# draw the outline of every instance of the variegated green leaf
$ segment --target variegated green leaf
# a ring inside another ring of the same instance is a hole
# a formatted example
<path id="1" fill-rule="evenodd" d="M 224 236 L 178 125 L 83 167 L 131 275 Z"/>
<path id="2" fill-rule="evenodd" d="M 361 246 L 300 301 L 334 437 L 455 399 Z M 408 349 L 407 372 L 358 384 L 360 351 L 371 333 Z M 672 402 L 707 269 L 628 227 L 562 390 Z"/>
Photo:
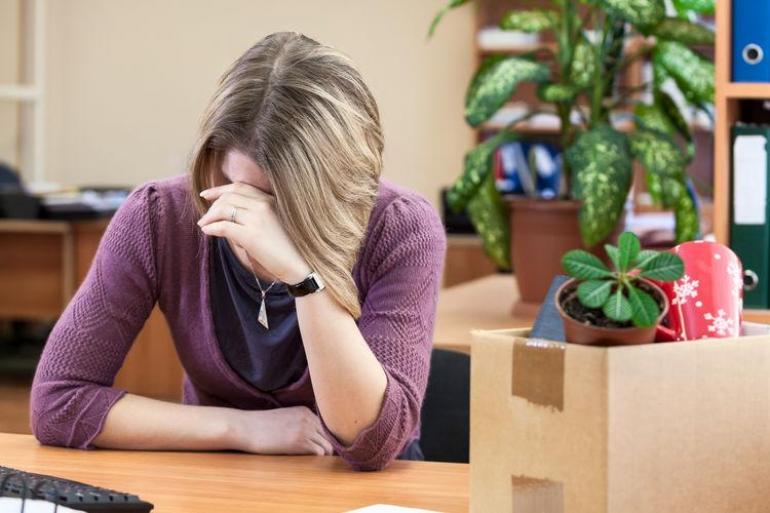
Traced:
<path id="1" fill-rule="evenodd" d="M 447 202 L 452 209 L 457 212 L 461 211 L 475 194 L 483 182 L 491 172 L 493 154 L 498 145 L 517 139 L 516 135 L 506 130 L 504 130 L 480 144 L 465 155 L 464 171 L 447 192 Z"/>
<path id="2" fill-rule="evenodd" d="M 553 83 L 541 85 L 538 89 L 538 96 L 542 101 L 555 103 L 559 102 L 570 101 L 574 98 L 576 91 L 573 86 Z"/>
<path id="3" fill-rule="evenodd" d="M 608 299 L 604 306 L 603 311 L 605 315 L 609 318 L 619 322 L 625 322 L 632 318 L 632 310 L 629 301 L 625 296 L 623 292 L 623 288 L 619 287 Z"/>
<path id="4" fill-rule="evenodd" d="M 466 105 L 470 100 L 471 96 L 475 94 L 477 90 L 483 82 L 485 77 L 489 74 L 489 69 L 509 57 L 505 54 L 494 54 L 485 57 L 475 72 L 467 89 L 465 99 Z"/>
<path id="5" fill-rule="evenodd" d="M 435 16 L 429 28 L 428 37 L 432 37 L 434 33 L 436 28 L 443 17 L 447 12 L 468 2 L 470 0 L 450 0 L 448 4 L 443 7 L 439 11 Z"/>
<path id="6" fill-rule="evenodd" d="M 615 228 L 622 212 L 631 183 L 632 171 L 630 153 L 627 137 L 623 134 L 606 125 L 600 125 L 592 130 L 582 133 L 566 152 L 566 159 L 573 173 L 572 190 L 573 197 L 582 201 L 579 217 L 582 239 L 587 246 L 592 246 L 610 235 Z"/>
<path id="7" fill-rule="evenodd" d="M 508 213 L 496 188 L 494 177 L 490 174 L 474 196 L 468 204 L 468 214 L 477 232 L 481 237 L 484 249 L 489 258 L 501 269 L 510 269 L 510 238 Z"/>
<path id="8" fill-rule="evenodd" d="M 707 45 L 714 44 L 714 32 L 709 28 L 701 24 L 697 23 L 681 18 L 666 18 L 653 28 L 652 33 L 660 39 L 675 41 L 688 45 L 695 45 L 702 44 Z"/>
<path id="9" fill-rule="evenodd" d="M 596 68 L 596 55 L 592 46 L 585 37 L 581 37 L 575 45 L 572 63 L 570 73 L 570 84 L 577 89 L 582 89 L 589 86 L 593 81 Z"/>
<path id="10" fill-rule="evenodd" d="M 635 106 L 634 113 L 639 127 L 645 129 L 671 135 L 675 134 L 676 128 L 666 114 L 660 109 L 658 105 L 654 105 L 640 103 Z"/>
<path id="11" fill-rule="evenodd" d="M 715 9 L 715 0 L 673 0 L 673 3 L 677 11 L 681 14 L 689 12 L 694 12 L 704 14 L 713 14 Z"/>
<path id="12" fill-rule="evenodd" d="M 520 57 L 513 56 L 504 58 L 488 67 L 474 79 L 469 90 L 466 101 L 465 117 L 468 124 L 475 127 L 487 120 L 501 107 L 506 103 L 521 82 L 543 82 L 549 79 L 550 70 L 544 64 Z"/>
<path id="13" fill-rule="evenodd" d="M 676 225 L 675 233 L 676 243 L 682 243 L 687 241 L 694 240 L 700 237 L 700 216 L 695 204 L 689 194 L 685 194 L 676 205 L 674 209 Z"/>
<path id="14" fill-rule="evenodd" d="M 602 5 L 609 14 L 615 17 L 620 18 L 634 25 L 639 28 L 651 27 L 659 23 L 665 17 L 665 7 L 664 0 L 599 0 L 599 4 Z"/>
<path id="15" fill-rule="evenodd" d="M 683 176 L 686 163 L 680 149 L 666 133 L 648 130 L 638 130 L 629 136 L 631 152 L 634 158 L 640 162 L 648 172 L 663 176 L 676 178 Z"/>
<path id="16" fill-rule="evenodd" d="M 606 302 L 610 294 L 614 282 L 610 280 L 590 280 L 580 283 L 577 289 L 577 293 L 580 303 L 589 308 L 601 308 Z"/>
<path id="17" fill-rule="evenodd" d="M 513 30 L 525 32 L 537 32 L 556 27 L 559 22 L 559 13 L 549 10 L 512 10 L 505 14 L 500 23 L 500 27 L 505 30 Z"/>
<path id="18" fill-rule="evenodd" d="M 660 315 L 660 309 L 657 303 L 653 297 L 643 290 L 633 285 L 628 285 L 628 297 L 632 312 L 631 318 L 634 325 L 638 327 L 650 327 L 655 325 Z"/>
<path id="19" fill-rule="evenodd" d="M 651 173 L 645 173 L 645 178 L 647 189 L 647 191 L 650 195 L 654 204 L 660 206 L 669 207 L 672 205 L 664 205 L 664 200 L 662 190 L 662 185 L 663 179 L 661 176 Z"/>
<path id="20" fill-rule="evenodd" d="M 680 89 L 690 103 L 698 104 L 705 103 L 713 103 L 714 95 L 714 64 L 698 55 L 681 43 L 670 41 L 660 41 L 655 47 L 653 59 L 656 65 L 661 66 L 669 76 L 673 78 Z"/>
<path id="21" fill-rule="evenodd" d="M 686 142 L 686 160 L 689 162 L 694 158 L 695 148 L 693 137 L 690 125 L 685 119 L 678 105 L 669 94 L 665 91 L 657 89 L 654 94 L 655 104 L 660 111 L 666 116 L 673 126 L 677 133 L 683 137 Z"/>

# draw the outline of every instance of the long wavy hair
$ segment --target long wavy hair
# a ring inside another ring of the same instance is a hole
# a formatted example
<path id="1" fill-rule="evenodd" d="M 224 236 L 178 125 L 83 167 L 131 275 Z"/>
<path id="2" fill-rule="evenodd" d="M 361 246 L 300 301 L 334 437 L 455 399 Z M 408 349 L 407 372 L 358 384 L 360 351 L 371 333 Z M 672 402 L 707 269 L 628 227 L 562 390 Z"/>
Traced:
<path id="1" fill-rule="evenodd" d="M 220 180 L 223 156 L 230 150 L 237 150 L 250 157 L 265 173 L 273 188 L 278 216 L 289 236 L 311 268 L 321 275 L 334 298 L 357 319 L 360 315 L 360 305 L 352 274 L 376 198 L 382 165 L 383 137 L 377 105 L 360 73 L 348 57 L 301 34 L 282 32 L 269 35 L 247 50 L 222 77 L 217 90 L 203 116 L 200 132 L 190 163 L 193 195 L 200 213 L 209 207 L 198 195 L 200 191 L 213 186 Z"/>

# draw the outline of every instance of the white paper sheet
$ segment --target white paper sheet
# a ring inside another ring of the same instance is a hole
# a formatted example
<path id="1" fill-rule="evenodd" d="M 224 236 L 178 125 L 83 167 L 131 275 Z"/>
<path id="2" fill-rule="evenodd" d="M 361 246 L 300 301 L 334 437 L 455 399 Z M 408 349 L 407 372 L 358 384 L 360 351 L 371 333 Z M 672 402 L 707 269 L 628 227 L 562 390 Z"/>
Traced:
<path id="1" fill-rule="evenodd" d="M 55 505 L 50 502 L 34 500 L 27 500 L 24 504 L 24 513 L 53 513 Z M 20 513 L 22 501 L 16 498 L 0 497 L 0 513 Z M 59 506 L 56 511 L 59 513 L 76 513 L 81 510 L 75 510 L 61 506 Z"/>
<path id="2" fill-rule="evenodd" d="M 349 513 L 440 513 L 432 510 L 429 510 L 410 508 L 392 505 L 381 504 L 377 504 L 346 512 Z"/>
<path id="3" fill-rule="evenodd" d="M 733 157 L 733 195 L 734 223 L 741 225 L 764 225 L 766 221 L 767 181 L 767 161 L 766 138 L 761 135 L 742 135 L 735 138 Z"/>

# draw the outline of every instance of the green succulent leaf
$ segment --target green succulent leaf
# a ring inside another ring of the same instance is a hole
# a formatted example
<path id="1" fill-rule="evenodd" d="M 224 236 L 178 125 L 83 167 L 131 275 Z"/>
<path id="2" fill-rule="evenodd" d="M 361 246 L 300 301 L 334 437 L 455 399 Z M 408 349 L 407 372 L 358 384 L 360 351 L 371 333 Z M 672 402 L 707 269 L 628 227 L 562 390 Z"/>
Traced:
<path id="1" fill-rule="evenodd" d="M 506 142 L 512 141 L 518 138 L 516 134 L 504 130 L 470 150 L 465 156 L 464 171 L 447 192 L 447 202 L 454 211 L 458 212 L 465 208 L 468 203 L 491 172 L 493 153 L 498 146 Z"/>
<path id="2" fill-rule="evenodd" d="M 565 158 L 573 172 L 572 196 L 582 202 L 579 218 L 582 238 L 587 248 L 597 244 L 613 232 L 622 213 L 631 183 L 632 170 L 628 138 L 623 134 L 606 125 L 601 125 L 589 131 L 582 133 L 567 150 Z"/>
<path id="3" fill-rule="evenodd" d="M 681 43 L 673 41 L 660 41 L 655 47 L 653 58 L 655 65 L 660 66 L 667 74 L 673 78 L 679 88 L 690 103 L 696 104 L 713 103 L 714 97 L 714 64 L 698 55 Z"/>
<path id="4" fill-rule="evenodd" d="M 619 256 L 619 252 L 618 248 L 609 244 L 605 244 L 604 247 L 605 251 L 609 257 L 616 269 L 620 272 L 621 268 Z"/>
<path id="5" fill-rule="evenodd" d="M 670 282 L 679 279 L 683 274 L 684 270 L 684 266 L 683 262 L 679 256 L 675 254 L 666 252 L 661 252 L 653 258 L 649 259 L 645 264 L 640 276 L 660 281 Z"/>
<path id="6" fill-rule="evenodd" d="M 450 0 L 450 2 L 440 9 L 433 19 L 428 32 L 428 37 L 432 37 L 439 23 L 445 14 L 451 10 L 455 8 L 463 5 L 470 0 Z"/>
<path id="7" fill-rule="evenodd" d="M 520 83 L 529 81 L 534 82 L 543 82 L 549 79 L 550 71 L 546 65 L 521 57 L 514 56 L 505 58 L 480 71 L 473 80 L 467 94 L 466 101 L 465 117 L 468 124 L 475 127 L 487 120 L 508 101 Z"/>
<path id="8" fill-rule="evenodd" d="M 665 5 L 664 0 L 599 0 L 599 4 L 603 6 L 610 15 L 624 20 L 639 28 L 651 27 L 657 25 L 665 16 Z"/>
<path id="9" fill-rule="evenodd" d="M 562 259 L 562 266 L 565 272 L 574 278 L 581 280 L 590 280 L 611 277 L 612 273 L 610 271 L 598 257 L 584 250 L 571 250 L 564 255 Z"/>
<path id="10" fill-rule="evenodd" d="M 660 252 L 653 250 L 641 250 L 637 256 L 636 260 L 633 265 L 634 268 L 640 269 L 644 269 L 648 262 L 657 256 Z"/>
<path id="11" fill-rule="evenodd" d="M 674 6 L 679 13 L 683 14 L 689 12 L 694 12 L 702 14 L 713 14 L 715 9 L 715 0 L 673 0 Z"/>
<path id="12" fill-rule="evenodd" d="M 631 318 L 634 325 L 638 327 L 650 327 L 656 325 L 660 312 L 658 304 L 652 296 L 643 290 L 633 285 L 628 285 L 628 297 L 631 308 Z"/>
<path id="13" fill-rule="evenodd" d="M 594 49 L 590 43 L 585 37 L 581 37 L 575 45 L 570 72 L 570 84 L 576 89 L 582 89 L 587 87 L 593 83 L 594 77 L 596 70 L 596 55 Z"/>
<path id="14" fill-rule="evenodd" d="M 681 243 L 699 238 L 700 234 L 700 218 L 697 207 L 689 194 L 685 194 L 676 205 L 674 210 L 676 225 L 675 234 L 676 242 Z"/>
<path id="15" fill-rule="evenodd" d="M 631 153 L 635 159 L 639 161 L 649 173 L 676 178 L 683 176 L 686 162 L 681 150 L 667 134 L 649 130 L 638 130 L 629 136 Z"/>
<path id="16" fill-rule="evenodd" d="M 538 96 L 542 101 L 552 103 L 571 101 L 577 93 L 574 87 L 567 85 L 554 83 L 542 84 L 538 89 Z"/>
<path id="17" fill-rule="evenodd" d="M 559 13 L 549 10 L 512 10 L 505 14 L 500 23 L 500 27 L 505 30 L 513 30 L 525 32 L 537 32 L 556 27 L 559 22 Z"/>
<path id="18" fill-rule="evenodd" d="M 609 297 L 614 282 L 610 280 L 590 280 L 582 282 L 578 287 L 577 292 L 578 298 L 581 304 L 589 308 L 601 308 L 606 302 Z"/>
<path id="19" fill-rule="evenodd" d="M 665 18 L 653 29 L 652 33 L 657 37 L 663 40 L 677 41 L 687 45 L 697 45 L 701 44 L 708 45 L 714 44 L 714 32 L 709 28 L 701 24 L 697 23 L 681 18 Z"/>
<path id="20" fill-rule="evenodd" d="M 623 232 L 618 239 L 618 247 L 619 253 L 618 257 L 619 271 L 624 272 L 628 271 L 632 263 L 635 262 L 641 248 L 640 242 L 637 236 L 631 232 Z"/>
<path id="21" fill-rule="evenodd" d="M 609 297 L 603 308 L 604 314 L 611 319 L 621 322 L 628 321 L 632 315 L 632 309 L 628 299 L 625 296 L 623 292 L 623 287 L 618 287 L 616 291 Z"/>
<path id="22" fill-rule="evenodd" d="M 501 269 L 510 269 L 510 238 L 508 213 L 496 187 L 494 177 L 490 173 L 476 194 L 470 201 L 467 208 L 469 216 L 476 230 L 481 237 L 484 249 L 489 258 Z"/>

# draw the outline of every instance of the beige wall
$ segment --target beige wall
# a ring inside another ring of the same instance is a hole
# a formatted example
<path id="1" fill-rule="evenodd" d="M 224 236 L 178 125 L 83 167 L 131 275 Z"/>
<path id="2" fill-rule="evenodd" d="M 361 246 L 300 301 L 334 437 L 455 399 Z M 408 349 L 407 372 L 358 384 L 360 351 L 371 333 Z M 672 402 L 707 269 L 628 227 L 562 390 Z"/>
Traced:
<path id="1" fill-rule="evenodd" d="M 466 6 L 449 16 L 432 41 L 426 41 L 426 29 L 433 15 L 446 0 L 218 0 L 50 0 L 48 16 L 48 77 L 47 179 L 70 184 L 131 184 L 183 172 L 200 115 L 221 73 L 246 48 L 269 32 L 294 29 L 347 52 L 359 64 L 379 103 L 386 135 L 385 177 L 420 191 L 435 202 L 439 185 L 448 183 L 461 168 L 462 154 L 473 144 L 472 132 L 464 126 L 462 111 L 464 91 L 475 64 L 472 9 Z"/>
<path id="2" fill-rule="evenodd" d="M 20 7 L 19 0 L 0 0 L 0 84 L 12 84 L 17 82 L 19 78 L 19 43 Z M 8 163 L 14 166 L 18 166 L 18 103 L 0 100 L 0 161 Z"/>

